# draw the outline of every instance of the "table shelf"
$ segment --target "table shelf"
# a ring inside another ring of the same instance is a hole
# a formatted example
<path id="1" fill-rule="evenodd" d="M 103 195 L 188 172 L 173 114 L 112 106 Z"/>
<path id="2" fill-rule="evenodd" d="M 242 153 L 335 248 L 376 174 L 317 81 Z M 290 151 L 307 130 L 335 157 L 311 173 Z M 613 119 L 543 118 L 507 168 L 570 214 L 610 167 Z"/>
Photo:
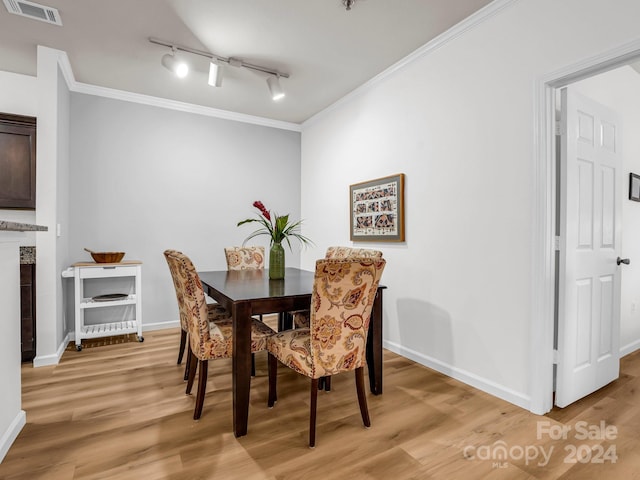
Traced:
<path id="1" fill-rule="evenodd" d="M 82 327 L 82 334 L 83 338 L 95 338 L 133 333 L 137 333 L 137 322 L 134 320 L 125 321 L 108 323 L 102 323 L 94 325 L 86 325 Z"/>
<path id="2" fill-rule="evenodd" d="M 135 305 L 137 302 L 136 294 L 129 294 L 127 297 L 119 300 L 97 301 L 92 298 L 83 298 L 80 303 L 80 308 L 82 309 L 99 308 L 112 306 L 131 305 Z"/>

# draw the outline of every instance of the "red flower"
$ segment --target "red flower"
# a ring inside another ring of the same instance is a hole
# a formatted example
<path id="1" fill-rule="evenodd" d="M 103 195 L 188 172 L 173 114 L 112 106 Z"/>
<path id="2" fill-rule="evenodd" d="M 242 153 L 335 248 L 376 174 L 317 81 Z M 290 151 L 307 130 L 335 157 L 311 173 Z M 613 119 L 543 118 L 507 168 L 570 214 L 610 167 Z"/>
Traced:
<path id="1" fill-rule="evenodd" d="M 259 209 L 264 217 L 268 220 L 270 221 L 271 220 L 269 211 L 266 208 L 261 201 L 254 201 L 253 206 Z"/>

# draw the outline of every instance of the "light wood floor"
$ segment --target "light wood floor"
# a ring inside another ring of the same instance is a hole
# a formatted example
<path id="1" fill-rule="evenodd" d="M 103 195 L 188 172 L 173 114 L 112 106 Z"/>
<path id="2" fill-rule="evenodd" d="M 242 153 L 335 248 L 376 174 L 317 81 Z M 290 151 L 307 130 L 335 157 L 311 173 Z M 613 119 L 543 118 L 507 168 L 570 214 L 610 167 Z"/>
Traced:
<path id="1" fill-rule="evenodd" d="M 257 357 L 257 375 L 252 381 L 249 434 L 237 440 L 232 433 L 230 360 L 210 362 L 209 385 L 201 421 L 192 421 L 193 396 L 185 396 L 181 368 L 175 365 L 179 334 L 177 329 L 145 333 L 145 343 L 131 341 L 85 348 L 81 353 L 69 348 L 57 367 L 23 368 L 23 408 L 27 413 L 27 423 L 0 466 L 0 479 L 245 479 L 576 479 L 640 479 L 640 353 L 623 358 L 621 379 L 566 409 L 539 417 L 389 352 L 385 352 L 384 395 L 368 397 L 372 428 L 363 429 L 351 373 L 334 377 L 331 392 L 319 394 L 317 447 L 308 449 L 308 380 L 281 366 L 278 374 L 279 400 L 274 409 L 267 409 L 266 356 L 262 354 Z M 615 439 L 576 440 L 579 425 L 599 426 L 601 421 L 617 430 Z M 572 427 L 565 440 L 552 440 L 546 432 L 538 434 L 539 426 Z M 605 463 L 565 463 L 572 458 L 571 444 L 578 452 L 603 459 Z M 502 461 L 491 459 L 501 446 L 507 448 L 507 457 Z M 547 452 L 553 447 L 548 464 L 541 466 L 540 447 Z M 535 450 L 539 457 L 529 461 L 521 457 L 522 452 Z M 616 451 L 617 463 L 609 462 L 613 447 Z"/>

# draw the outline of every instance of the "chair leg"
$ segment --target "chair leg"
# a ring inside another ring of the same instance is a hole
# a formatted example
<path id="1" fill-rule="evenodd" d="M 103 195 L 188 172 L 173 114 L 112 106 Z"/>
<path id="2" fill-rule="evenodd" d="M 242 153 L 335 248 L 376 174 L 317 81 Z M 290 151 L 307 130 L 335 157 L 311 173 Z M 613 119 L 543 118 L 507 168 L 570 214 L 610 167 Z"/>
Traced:
<path id="1" fill-rule="evenodd" d="M 269 384 L 268 403 L 268 407 L 272 408 L 277 400 L 276 383 L 277 377 L 277 373 L 278 361 L 276 357 L 270 353 L 268 353 L 268 372 Z"/>
<path id="2" fill-rule="evenodd" d="M 198 420 L 201 416 L 206 391 L 206 387 L 208 374 L 208 360 L 201 360 L 198 362 L 200 366 L 199 371 L 199 381 L 197 394 L 196 398 L 196 402 L 193 419 Z"/>
<path id="3" fill-rule="evenodd" d="M 177 361 L 177 363 L 179 366 L 182 362 L 183 357 L 185 349 L 187 334 L 186 330 L 181 330 L 181 335 L 179 349 L 179 353 Z"/>
<path id="4" fill-rule="evenodd" d="M 309 448 L 315 448 L 316 426 L 317 397 L 319 379 L 311 379 L 310 407 L 310 420 L 309 443 Z"/>
<path id="5" fill-rule="evenodd" d="M 191 348 L 188 344 L 187 351 L 187 355 L 185 368 L 184 375 L 183 379 L 186 381 L 188 380 L 188 377 L 192 362 Z"/>
<path id="6" fill-rule="evenodd" d="M 251 376 L 254 377 L 255 377 L 255 353 L 252 353 L 251 356 Z"/>
<path id="7" fill-rule="evenodd" d="M 189 347 L 190 358 L 189 359 L 189 367 L 187 383 L 185 394 L 190 395 L 193 385 L 196 373 L 196 369 L 198 364 L 198 360 L 194 353 L 193 353 Z"/>
<path id="8" fill-rule="evenodd" d="M 318 383 L 318 390 L 324 390 L 328 392 L 331 390 L 331 376 L 327 376 L 323 377 L 320 377 Z"/>
<path id="9" fill-rule="evenodd" d="M 361 412 L 362 419 L 365 427 L 370 427 L 371 423 L 368 411 L 366 396 L 364 385 L 363 367 L 358 367 L 360 368 L 355 369 L 356 385 L 358 400 Z"/>

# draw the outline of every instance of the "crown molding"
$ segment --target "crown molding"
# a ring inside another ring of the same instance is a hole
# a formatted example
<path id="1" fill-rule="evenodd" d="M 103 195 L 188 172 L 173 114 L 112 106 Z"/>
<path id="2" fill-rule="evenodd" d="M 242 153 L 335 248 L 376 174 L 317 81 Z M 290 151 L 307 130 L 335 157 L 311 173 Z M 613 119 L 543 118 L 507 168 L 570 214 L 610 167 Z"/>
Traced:
<path id="1" fill-rule="evenodd" d="M 152 106 L 228 120 L 299 132 L 301 131 L 301 125 L 299 124 L 281 121 L 219 109 L 172 100 L 141 94 L 77 82 L 69 89 L 75 92 Z"/>
<path id="2" fill-rule="evenodd" d="M 301 124 L 281 121 L 198 105 L 115 89 L 97 86 L 76 81 L 66 52 L 41 46 L 37 47 L 55 52 L 60 69 L 70 91 L 85 94 L 146 105 L 217 118 L 279 129 L 300 132 L 302 128 Z"/>
<path id="3" fill-rule="evenodd" d="M 321 111 L 311 117 L 302 123 L 303 129 L 317 121 L 330 112 L 349 102 L 353 99 L 372 89 L 383 81 L 408 65 L 413 63 L 426 56 L 477 26 L 500 12 L 520 0 L 495 0 L 471 15 L 402 59 Z"/>

